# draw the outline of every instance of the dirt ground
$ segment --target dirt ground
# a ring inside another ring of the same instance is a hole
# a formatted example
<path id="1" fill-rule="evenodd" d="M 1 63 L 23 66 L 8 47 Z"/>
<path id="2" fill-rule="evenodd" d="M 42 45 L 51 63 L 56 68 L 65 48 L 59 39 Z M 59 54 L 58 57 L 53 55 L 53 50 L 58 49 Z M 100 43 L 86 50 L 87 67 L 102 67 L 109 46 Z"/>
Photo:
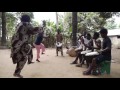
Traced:
<path id="1" fill-rule="evenodd" d="M 111 67 L 111 75 L 107 75 L 95 76 L 89 75 L 91 76 L 85 76 L 81 73 L 86 70 L 86 67 L 84 66 L 81 68 L 74 65 L 69 64 L 76 58 L 74 57 L 69 57 L 66 53 L 66 49 L 64 49 L 64 57 L 61 57 L 59 53 L 59 55 L 57 58 L 56 54 L 55 49 L 48 49 L 46 50 L 46 54 L 42 55 L 41 56 L 40 60 L 42 61 L 38 63 L 38 62 L 35 61 L 36 57 L 36 51 L 37 50 L 33 49 L 34 56 L 34 60 L 32 60 L 36 63 L 29 65 L 26 64 L 21 74 L 25 77 L 23 78 L 120 78 L 120 50 L 116 49 L 113 49 L 112 52 L 113 60 Z M 13 64 L 11 59 L 10 56 L 10 50 L 8 49 L 4 50 L 0 50 L 0 78 L 15 78 L 13 75 L 16 65 Z"/>

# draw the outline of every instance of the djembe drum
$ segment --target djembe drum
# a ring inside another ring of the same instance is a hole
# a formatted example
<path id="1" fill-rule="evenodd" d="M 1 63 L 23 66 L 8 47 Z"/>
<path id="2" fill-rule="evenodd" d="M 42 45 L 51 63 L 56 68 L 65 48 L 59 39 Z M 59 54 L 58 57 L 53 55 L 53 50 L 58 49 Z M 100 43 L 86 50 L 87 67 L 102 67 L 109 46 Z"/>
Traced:
<path id="1" fill-rule="evenodd" d="M 76 57 L 77 53 L 76 55 L 75 48 L 71 48 L 67 50 L 67 54 L 69 54 L 69 56 L 74 57 Z"/>

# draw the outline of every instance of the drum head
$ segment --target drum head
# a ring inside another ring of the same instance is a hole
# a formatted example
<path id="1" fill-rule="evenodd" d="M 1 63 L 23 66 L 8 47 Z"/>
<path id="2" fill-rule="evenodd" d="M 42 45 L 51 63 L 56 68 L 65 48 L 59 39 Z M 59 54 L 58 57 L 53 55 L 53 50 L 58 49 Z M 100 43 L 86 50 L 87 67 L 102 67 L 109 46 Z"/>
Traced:
<path id="1" fill-rule="evenodd" d="M 62 43 L 58 42 L 56 44 L 57 47 L 62 47 Z"/>
<path id="2" fill-rule="evenodd" d="M 89 53 L 88 53 L 84 56 L 92 56 L 99 55 L 99 53 L 97 52 L 91 52 Z"/>
<path id="3" fill-rule="evenodd" d="M 81 54 L 85 54 L 91 52 L 91 50 L 85 50 L 87 51 L 82 51 Z"/>

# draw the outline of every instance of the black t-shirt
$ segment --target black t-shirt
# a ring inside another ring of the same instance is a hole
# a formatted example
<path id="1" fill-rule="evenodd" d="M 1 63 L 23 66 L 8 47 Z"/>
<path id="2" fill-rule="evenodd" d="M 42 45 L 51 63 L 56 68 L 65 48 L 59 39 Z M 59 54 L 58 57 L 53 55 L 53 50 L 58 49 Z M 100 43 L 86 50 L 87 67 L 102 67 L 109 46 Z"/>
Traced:
<path id="1" fill-rule="evenodd" d="M 110 48 L 110 50 L 109 50 L 102 52 L 102 56 L 103 54 L 105 58 L 106 59 L 110 61 L 111 59 L 111 45 L 112 47 L 111 41 L 109 37 L 107 37 L 103 39 L 102 49 L 104 49 L 108 47 Z"/>
<path id="2" fill-rule="evenodd" d="M 39 33 L 35 42 L 36 45 L 40 45 L 43 39 L 43 35 L 39 35 Z"/>

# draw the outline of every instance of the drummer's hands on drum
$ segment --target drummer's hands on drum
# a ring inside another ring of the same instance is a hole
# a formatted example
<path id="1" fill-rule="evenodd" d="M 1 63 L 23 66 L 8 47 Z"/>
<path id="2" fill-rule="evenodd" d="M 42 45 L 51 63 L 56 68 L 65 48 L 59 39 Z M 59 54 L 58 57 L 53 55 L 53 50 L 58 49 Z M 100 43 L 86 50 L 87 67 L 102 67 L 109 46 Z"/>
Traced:
<path id="1" fill-rule="evenodd" d="M 88 48 L 94 49 L 94 47 L 89 45 L 86 45 L 87 49 Z"/>
<path id="2" fill-rule="evenodd" d="M 98 50 L 97 52 L 101 54 L 103 51 L 104 50 Z"/>
<path id="3" fill-rule="evenodd" d="M 89 45 L 85 44 L 84 43 L 85 47 L 91 47 Z"/>

